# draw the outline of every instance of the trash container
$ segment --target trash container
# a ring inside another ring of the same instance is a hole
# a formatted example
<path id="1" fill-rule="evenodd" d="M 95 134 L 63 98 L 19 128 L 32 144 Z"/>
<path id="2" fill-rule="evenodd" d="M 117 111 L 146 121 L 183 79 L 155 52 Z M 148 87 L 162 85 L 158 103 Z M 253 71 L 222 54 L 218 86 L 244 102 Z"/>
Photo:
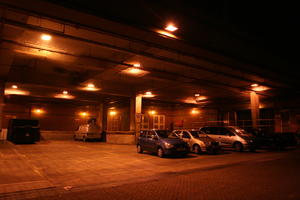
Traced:
<path id="1" fill-rule="evenodd" d="M 40 140 L 40 133 L 39 122 L 38 120 L 20 119 L 11 119 L 9 122 L 7 137 L 7 140 L 17 144 L 34 143 Z"/>

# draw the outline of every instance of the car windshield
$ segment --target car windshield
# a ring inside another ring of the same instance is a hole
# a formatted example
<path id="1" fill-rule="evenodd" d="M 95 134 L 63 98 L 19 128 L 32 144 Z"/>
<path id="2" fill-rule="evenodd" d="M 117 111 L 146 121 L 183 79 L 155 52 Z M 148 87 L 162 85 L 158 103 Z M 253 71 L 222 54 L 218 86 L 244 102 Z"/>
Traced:
<path id="1" fill-rule="evenodd" d="M 190 131 L 190 132 L 194 138 L 199 138 L 200 136 L 199 137 L 200 131 Z"/>
<path id="2" fill-rule="evenodd" d="M 172 131 L 164 130 L 156 130 L 156 134 L 157 133 L 159 137 L 164 138 L 178 138 L 175 133 L 170 132 Z"/>

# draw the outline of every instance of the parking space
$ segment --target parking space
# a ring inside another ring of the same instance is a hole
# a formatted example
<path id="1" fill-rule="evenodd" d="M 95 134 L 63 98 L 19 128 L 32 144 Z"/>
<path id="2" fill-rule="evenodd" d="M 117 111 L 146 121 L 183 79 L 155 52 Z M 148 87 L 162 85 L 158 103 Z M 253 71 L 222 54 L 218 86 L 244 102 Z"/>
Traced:
<path id="1" fill-rule="evenodd" d="M 184 157 L 159 158 L 155 155 L 147 153 L 137 154 L 135 145 L 115 145 L 98 142 L 62 141 L 47 141 L 32 145 L 17 145 L 7 142 L 1 144 L 0 165 L 0 183 L 1 187 L 0 194 L 45 189 L 52 189 L 56 191 L 75 190 L 84 190 L 88 188 L 108 187 L 136 182 L 142 182 L 159 179 L 166 176 L 171 176 L 174 174 L 190 172 L 194 170 L 202 170 L 230 165 L 234 165 L 243 162 L 254 161 L 258 162 L 271 159 L 275 159 L 283 156 L 288 152 L 276 152 L 260 151 L 255 153 L 245 152 L 241 153 L 230 151 L 226 151 L 222 154 L 218 155 L 201 155 L 189 154 Z"/>

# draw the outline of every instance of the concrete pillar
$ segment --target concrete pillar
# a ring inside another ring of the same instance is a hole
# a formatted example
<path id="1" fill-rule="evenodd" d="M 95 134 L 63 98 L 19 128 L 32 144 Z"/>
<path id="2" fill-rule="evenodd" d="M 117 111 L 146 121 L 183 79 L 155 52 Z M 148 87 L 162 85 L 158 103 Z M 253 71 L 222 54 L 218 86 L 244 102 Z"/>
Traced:
<path id="1" fill-rule="evenodd" d="M 3 121 L 3 115 L 4 99 L 4 94 L 5 86 L 4 81 L 0 80 L 0 135 L 1 137 L 2 136 L 2 131 L 3 123 L 2 119 Z M 0 139 L 2 138 L 0 137 Z"/>
<path id="2" fill-rule="evenodd" d="M 135 98 L 131 98 L 130 101 L 130 131 L 135 131 L 136 127 L 135 120 L 135 114 L 136 116 L 135 111 L 135 102 L 136 102 Z"/>
<path id="3" fill-rule="evenodd" d="M 135 98 L 135 124 L 136 138 L 136 140 L 138 136 L 139 136 L 141 128 L 141 123 L 142 107 L 142 95 L 137 95 Z"/>
<path id="4" fill-rule="evenodd" d="M 98 112 L 97 117 L 97 123 L 100 127 L 102 131 L 103 129 L 103 113 L 104 115 L 103 110 L 103 104 L 101 104 L 103 103 L 99 104 L 98 110 L 97 114 Z"/>
<path id="5" fill-rule="evenodd" d="M 252 126 L 253 128 L 257 128 L 258 126 L 257 119 L 258 121 L 259 115 L 259 96 L 255 93 L 257 92 L 252 91 L 250 92 L 250 96 L 251 112 Z"/>

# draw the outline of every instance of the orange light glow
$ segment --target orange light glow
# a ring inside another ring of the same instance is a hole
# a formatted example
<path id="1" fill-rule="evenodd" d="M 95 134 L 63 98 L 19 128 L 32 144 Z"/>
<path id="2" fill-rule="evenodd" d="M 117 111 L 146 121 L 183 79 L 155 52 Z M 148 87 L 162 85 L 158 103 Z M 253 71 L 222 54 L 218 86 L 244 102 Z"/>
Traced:
<path id="1" fill-rule="evenodd" d="M 168 24 L 165 29 L 165 30 L 173 32 L 177 30 L 178 28 L 172 24 Z"/>
<path id="2" fill-rule="evenodd" d="M 78 114 L 82 117 L 86 117 L 89 116 L 89 113 L 87 112 L 81 112 Z"/>
<path id="3" fill-rule="evenodd" d="M 46 41 L 50 41 L 52 38 L 52 36 L 47 34 L 43 34 L 41 37 L 42 40 Z"/>
<path id="4" fill-rule="evenodd" d="M 148 113 L 151 115 L 155 115 L 156 113 L 156 111 L 154 110 L 150 110 Z"/>
<path id="5" fill-rule="evenodd" d="M 149 91 L 145 92 L 146 93 L 142 96 L 146 98 L 151 98 L 156 96 L 150 91 Z"/>
<path id="6" fill-rule="evenodd" d="M 118 113 L 114 110 L 112 110 L 108 113 L 112 116 L 114 116 Z"/>
<path id="7" fill-rule="evenodd" d="M 252 90 L 257 92 L 261 92 L 269 89 L 271 89 L 265 86 L 256 86 L 258 87 L 253 87 Z"/>
<path id="8" fill-rule="evenodd" d="M 97 88 L 93 83 L 90 83 L 88 84 L 84 87 L 79 87 L 79 89 L 89 91 L 99 91 L 100 89 L 101 88 Z"/>
<path id="9" fill-rule="evenodd" d="M 198 95 L 200 96 L 195 96 L 196 98 L 196 102 L 207 100 L 207 97 L 206 96 L 202 96 Z"/>
<path id="10" fill-rule="evenodd" d="M 40 109 L 34 109 L 33 112 L 34 113 L 39 115 L 40 114 L 44 113 L 44 110 Z"/>
<path id="11" fill-rule="evenodd" d="M 169 32 L 162 30 L 156 30 L 156 32 L 164 36 L 168 36 L 167 37 L 178 39 L 176 38 L 178 37 L 173 34 Z"/>
<path id="12" fill-rule="evenodd" d="M 56 98 L 69 99 L 74 99 L 75 97 L 67 93 L 68 94 L 63 94 L 65 93 L 61 94 L 57 94 L 53 96 Z"/>
<path id="13" fill-rule="evenodd" d="M 141 64 L 139 63 L 134 63 L 133 66 L 136 67 L 141 67 Z"/>
<path id="14" fill-rule="evenodd" d="M 63 94 L 66 94 L 64 95 L 68 94 L 68 91 L 63 91 Z"/>
<path id="15" fill-rule="evenodd" d="M 16 85 L 12 85 L 13 90 L 14 89 L 17 89 L 19 87 Z"/>
<path id="16" fill-rule="evenodd" d="M 137 67 L 132 67 L 128 68 L 124 70 L 122 70 L 122 73 L 124 73 L 135 76 L 143 76 L 149 73 L 150 72 L 141 69 Z"/>
<path id="17" fill-rule="evenodd" d="M 250 85 L 252 86 L 250 87 L 257 87 L 259 85 L 255 83 Z"/>
<path id="18" fill-rule="evenodd" d="M 193 108 L 191 111 L 191 114 L 195 115 L 200 113 L 201 112 L 197 109 Z"/>
<path id="19" fill-rule="evenodd" d="M 195 97 L 199 97 L 201 95 L 197 93 L 196 92 Z"/>
<path id="20" fill-rule="evenodd" d="M 29 95 L 30 94 L 29 91 L 22 90 L 18 89 L 5 89 L 4 93 L 6 94 L 4 95 Z"/>

